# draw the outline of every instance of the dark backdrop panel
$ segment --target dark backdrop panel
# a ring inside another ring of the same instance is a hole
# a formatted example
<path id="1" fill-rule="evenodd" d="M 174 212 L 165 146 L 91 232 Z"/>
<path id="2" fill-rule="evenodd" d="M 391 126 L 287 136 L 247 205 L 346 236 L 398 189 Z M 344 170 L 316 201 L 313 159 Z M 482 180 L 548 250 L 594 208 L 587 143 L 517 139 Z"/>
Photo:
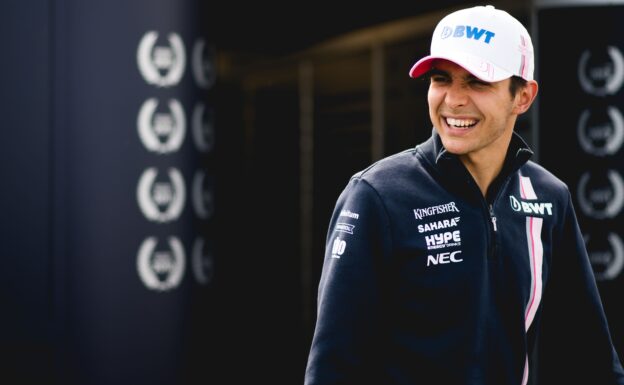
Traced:
<path id="1" fill-rule="evenodd" d="M 537 56 L 540 86 L 539 117 L 540 162 L 563 179 L 570 188 L 591 261 L 609 321 L 615 345 L 621 356 L 624 352 L 624 313 L 619 310 L 624 293 L 624 214 L 622 210 L 624 203 L 624 158 L 622 150 L 624 135 L 624 25 L 621 21 L 624 16 L 624 6 L 596 6 L 541 9 L 537 14 L 539 37 Z M 593 20 L 600 24 L 587 23 Z"/>
<path id="2" fill-rule="evenodd" d="M 58 382 L 74 384 L 167 384 L 190 383 L 192 378 L 208 382 L 217 377 L 218 313 L 215 297 L 217 254 L 216 177 L 213 142 L 214 93 L 209 80 L 206 55 L 210 41 L 202 28 L 202 9 L 196 1 L 55 1 L 54 76 L 54 157 L 55 205 L 54 254 L 56 259 L 59 363 Z M 202 64 L 197 68 L 196 52 Z"/>
<path id="3" fill-rule="evenodd" d="M 0 235 L 2 270 L 0 277 L 0 352 L 4 358 L 0 366 L 3 376 L 13 375 L 17 384 L 35 382 L 48 378 L 52 367 L 53 353 L 50 328 L 52 313 L 50 290 L 52 279 L 50 272 L 51 261 L 48 251 L 50 243 L 49 229 L 50 213 L 50 137 L 49 120 L 51 115 L 48 103 L 50 98 L 49 1 L 8 1 L 3 4 L 0 14 L 0 34 L 3 38 L 2 59 L 0 63 L 0 101 L 2 142 L 0 153 Z"/>

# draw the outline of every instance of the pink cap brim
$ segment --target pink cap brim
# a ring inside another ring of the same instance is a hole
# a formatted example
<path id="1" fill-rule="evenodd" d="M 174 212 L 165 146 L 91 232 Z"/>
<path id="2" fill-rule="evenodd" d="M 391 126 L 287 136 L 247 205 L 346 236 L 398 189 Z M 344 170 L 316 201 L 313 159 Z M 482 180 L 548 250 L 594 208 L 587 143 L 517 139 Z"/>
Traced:
<path id="1" fill-rule="evenodd" d="M 513 74 L 491 64 L 485 62 L 479 58 L 466 53 L 458 52 L 451 55 L 429 55 L 416 62 L 409 71 L 410 78 L 417 78 L 428 72 L 432 67 L 433 62 L 439 59 L 448 60 L 460 66 L 481 80 L 488 82 L 496 82 L 511 77 Z"/>
<path id="2" fill-rule="evenodd" d="M 433 60 L 437 59 L 437 57 L 430 56 L 426 56 L 415 63 L 412 67 L 409 72 L 409 76 L 412 78 L 417 78 L 428 72 L 431 69 Z"/>

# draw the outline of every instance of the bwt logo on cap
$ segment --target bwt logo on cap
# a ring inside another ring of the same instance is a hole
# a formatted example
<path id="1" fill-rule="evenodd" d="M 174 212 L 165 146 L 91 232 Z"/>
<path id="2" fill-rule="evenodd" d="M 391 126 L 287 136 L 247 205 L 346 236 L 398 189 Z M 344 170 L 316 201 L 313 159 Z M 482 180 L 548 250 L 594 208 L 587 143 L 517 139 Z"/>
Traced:
<path id="1" fill-rule="evenodd" d="M 449 37 L 465 37 L 469 39 L 480 40 L 483 36 L 485 44 L 489 44 L 491 40 L 495 35 L 495 33 L 491 31 L 484 29 L 467 25 L 458 25 L 454 27 L 444 26 L 441 33 L 441 39 L 445 39 Z"/>

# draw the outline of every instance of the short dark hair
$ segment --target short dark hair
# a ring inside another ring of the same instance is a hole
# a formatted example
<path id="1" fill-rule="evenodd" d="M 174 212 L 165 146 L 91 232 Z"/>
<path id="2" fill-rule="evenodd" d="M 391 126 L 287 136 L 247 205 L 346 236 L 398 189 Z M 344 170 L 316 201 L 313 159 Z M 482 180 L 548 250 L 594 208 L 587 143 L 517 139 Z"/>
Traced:
<path id="1" fill-rule="evenodd" d="M 525 79 L 515 75 L 511 77 L 510 82 L 509 89 L 512 97 L 514 97 L 517 91 L 522 88 L 526 86 L 527 82 Z"/>

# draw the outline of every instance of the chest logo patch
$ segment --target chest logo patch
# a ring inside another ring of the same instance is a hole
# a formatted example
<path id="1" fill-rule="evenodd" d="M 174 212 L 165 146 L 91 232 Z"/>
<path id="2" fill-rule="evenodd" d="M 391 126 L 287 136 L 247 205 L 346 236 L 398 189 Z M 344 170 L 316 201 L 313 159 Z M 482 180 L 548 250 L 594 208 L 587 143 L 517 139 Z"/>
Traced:
<path id="1" fill-rule="evenodd" d="M 532 215 L 552 215 L 552 210 L 553 204 L 549 202 L 537 202 L 533 201 L 519 200 L 513 196 L 509 195 L 511 207 L 514 211 Z"/>

